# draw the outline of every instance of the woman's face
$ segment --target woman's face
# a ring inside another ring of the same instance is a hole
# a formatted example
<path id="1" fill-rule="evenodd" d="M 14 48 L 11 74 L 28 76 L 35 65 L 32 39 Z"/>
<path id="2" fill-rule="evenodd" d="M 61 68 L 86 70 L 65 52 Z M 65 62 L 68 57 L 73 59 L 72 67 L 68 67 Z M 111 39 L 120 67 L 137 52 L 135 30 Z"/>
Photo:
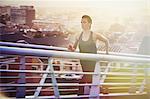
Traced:
<path id="1" fill-rule="evenodd" d="M 82 18 L 81 21 L 82 29 L 85 30 L 89 30 L 91 27 L 91 23 L 88 22 L 87 18 Z"/>

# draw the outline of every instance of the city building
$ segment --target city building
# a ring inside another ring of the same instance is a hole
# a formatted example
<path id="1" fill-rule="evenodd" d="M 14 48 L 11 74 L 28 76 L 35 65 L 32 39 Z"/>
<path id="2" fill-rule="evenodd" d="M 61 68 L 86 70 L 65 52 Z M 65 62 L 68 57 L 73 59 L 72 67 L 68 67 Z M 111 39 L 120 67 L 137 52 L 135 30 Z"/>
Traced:
<path id="1" fill-rule="evenodd" d="M 12 6 L 0 6 L 0 15 L 6 15 L 6 14 L 10 15 L 11 7 Z"/>
<path id="2" fill-rule="evenodd" d="M 32 25 L 32 20 L 36 19 L 35 18 L 35 10 L 33 6 L 20 6 L 19 8 L 15 7 L 12 7 L 11 10 L 11 22 L 15 23 L 16 24 L 25 24 L 29 26 L 30 28 Z"/>

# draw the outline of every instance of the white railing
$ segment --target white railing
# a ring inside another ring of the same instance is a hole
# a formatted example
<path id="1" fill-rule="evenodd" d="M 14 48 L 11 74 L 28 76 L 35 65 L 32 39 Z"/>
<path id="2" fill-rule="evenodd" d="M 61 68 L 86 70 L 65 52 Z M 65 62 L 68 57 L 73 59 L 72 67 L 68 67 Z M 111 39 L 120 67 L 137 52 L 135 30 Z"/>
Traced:
<path id="1" fill-rule="evenodd" d="M 60 95 L 58 86 L 91 86 L 90 93 L 89 95 L 77 96 L 70 96 L 70 98 L 75 98 L 88 97 L 92 99 L 99 99 L 100 94 L 100 88 L 98 88 L 102 85 L 113 85 L 113 84 L 111 83 L 108 83 L 100 82 L 100 76 L 102 75 L 130 75 L 134 77 L 135 76 L 141 75 L 143 76 L 145 74 L 134 74 L 114 73 L 108 72 L 108 67 L 105 72 L 101 72 L 99 62 L 102 61 L 106 61 L 111 62 L 115 61 L 116 62 L 125 62 L 137 64 L 135 65 L 138 66 L 138 64 L 143 64 L 149 66 L 150 66 L 150 56 L 142 55 L 130 55 L 124 54 L 126 55 L 114 54 L 109 55 L 101 54 L 97 54 L 79 53 L 73 52 L 59 51 L 51 50 L 47 48 L 47 46 L 44 47 L 44 49 L 38 47 L 38 49 L 33 49 L 34 47 L 25 48 L 19 48 L 19 46 L 16 47 L 3 45 L 1 47 L 0 45 L 1 54 L 14 55 L 20 55 L 21 57 L 21 63 L 20 70 L 5 70 L 1 69 L 0 71 L 3 72 L 16 72 L 20 73 L 19 75 L 20 79 L 18 80 L 18 84 L 0 84 L 1 87 L 8 87 L 13 86 L 11 87 L 16 87 L 20 88 L 18 92 L 21 92 L 15 97 L 25 97 L 25 89 L 24 87 L 34 86 L 38 87 L 35 92 L 33 97 L 29 97 L 32 98 L 36 98 L 38 97 L 42 87 L 47 86 L 53 86 L 54 90 L 54 95 L 56 95 L 48 98 L 58 98 L 69 97 L 67 96 L 62 96 Z M 54 71 L 54 69 L 52 63 L 52 57 L 64 58 L 81 59 L 88 60 L 92 60 L 96 61 L 96 64 L 94 73 L 92 72 L 68 72 Z M 55 75 L 56 74 L 68 74 L 66 73 L 71 74 L 69 73 L 76 74 L 84 74 L 93 75 L 93 79 L 91 84 L 76 84 L 78 83 L 72 84 L 74 83 L 69 84 L 57 83 L 57 81 Z M 25 63 L 24 56 L 33 56 L 44 57 L 48 57 L 48 66 L 46 70 L 47 71 L 41 71 L 25 70 Z M 44 78 L 42 79 L 41 80 L 39 84 L 26 84 L 24 80 L 25 80 L 25 73 L 30 73 L 42 73 Z M 52 84 L 44 84 L 47 74 L 50 74 L 52 78 Z M 133 86 L 137 85 L 141 85 L 141 83 L 134 83 L 134 81 L 130 83 L 120 83 L 114 84 L 114 85 L 129 85 Z M 147 84 L 147 79 L 144 79 L 143 85 Z M 143 86 L 142 85 L 140 90 L 143 90 Z M 104 76 L 102 77 L 105 78 Z"/>
<path id="2" fill-rule="evenodd" d="M 4 42 L 0 42 L 0 46 L 4 46 L 15 47 L 27 48 L 38 49 L 53 50 L 64 51 L 68 51 L 67 48 L 58 47 L 50 46 L 40 45 L 26 44 L 18 43 Z M 137 57 L 146 58 L 150 58 L 150 56 L 149 55 L 145 55 L 133 54 L 121 53 L 113 52 L 109 52 L 109 55 L 126 56 L 129 57 Z M 106 54 L 104 52 L 100 51 L 97 52 L 100 54 Z M 78 51 L 79 50 L 75 51 L 78 52 Z"/>

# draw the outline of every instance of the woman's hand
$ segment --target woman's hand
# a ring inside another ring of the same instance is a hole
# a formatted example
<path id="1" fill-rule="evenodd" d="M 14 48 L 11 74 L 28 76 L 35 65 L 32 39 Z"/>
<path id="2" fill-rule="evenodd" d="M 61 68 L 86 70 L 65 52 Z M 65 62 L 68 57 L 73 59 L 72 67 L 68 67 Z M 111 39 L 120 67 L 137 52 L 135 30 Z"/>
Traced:
<path id="1" fill-rule="evenodd" d="M 75 50 L 75 49 L 72 44 L 69 44 L 68 49 L 70 51 L 74 52 Z"/>

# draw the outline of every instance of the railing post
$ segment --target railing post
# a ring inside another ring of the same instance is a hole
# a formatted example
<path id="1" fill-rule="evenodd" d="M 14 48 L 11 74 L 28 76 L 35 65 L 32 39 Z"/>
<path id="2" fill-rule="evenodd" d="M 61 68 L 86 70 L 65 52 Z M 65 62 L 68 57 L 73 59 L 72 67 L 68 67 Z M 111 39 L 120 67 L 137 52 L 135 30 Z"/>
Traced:
<path id="1" fill-rule="evenodd" d="M 136 83 L 137 79 L 136 81 L 137 74 L 136 76 L 137 72 L 137 64 L 133 64 L 134 68 L 132 71 L 133 75 L 131 81 L 132 84 Z M 129 88 L 129 93 L 136 93 L 136 86 L 135 85 L 131 85 L 130 90 Z"/>
<path id="2" fill-rule="evenodd" d="M 109 63 L 104 71 L 104 73 L 108 73 L 110 70 L 110 68 L 112 64 L 113 63 Z M 107 76 L 107 74 L 103 75 L 100 81 L 101 83 L 105 83 L 104 82 Z"/>
<path id="3" fill-rule="evenodd" d="M 61 60 L 60 63 L 60 71 L 64 71 L 64 59 L 63 58 L 59 59 Z"/>
<path id="4" fill-rule="evenodd" d="M 146 73 L 146 78 L 145 76 L 146 80 L 146 87 L 148 98 L 149 99 L 150 99 L 150 68 L 147 68 Z"/>
<path id="5" fill-rule="evenodd" d="M 26 92 L 25 93 L 26 89 L 25 87 L 17 87 L 16 98 L 25 98 Z M 26 77 L 25 79 L 26 74 L 24 73 L 19 73 L 18 85 L 19 84 L 25 84 L 26 82 Z M 20 64 L 19 69 L 21 70 L 25 70 L 25 56 L 21 56 L 20 59 Z"/>
<path id="6" fill-rule="evenodd" d="M 54 69 L 52 63 L 52 58 L 50 56 L 48 59 L 48 66 L 50 67 L 50 71 L 53 72 L 49 75 L 51 75 L 52 83 L 54 91 L 55 99 L 59 99 L 60 97 L 59 89 L 58 88 L 57 81 L 55 77 Z"/>
<path id="7" fill-rule="evenodd" d="M 143 80 L 141 85 L 139 89 L 139 93 L 140 93 L 144 92 L 146 81 L 146 74 L 144 79 L 145 80 Z M 146 71 L 145 70 L 145 72 L 146 72 Z"/>
<path id="8" fill-rule="evenodd" d="M 90 91 L 90 98 L 88 99 L 100 99 L 99 95 L 100 93 L 100 85 L 99 87 L 100 83 L 100 65 L 99 61 L 97 61 L 95 67 L 94 73 L 95 73 L 92 78 L 92 85 Z M 93 85 L 94 85 L 94 86 L 93 87 Z"/>
<path id="9" fill-rule="evenodd" d="M 43 75 L 39 83 L 40 85 L 44 85 L 46 79 L 48 75 L 48 73 L 47 73 L 43 74 Z M 37 98 L 39 95 L 42 88 L 43 87 L 37 87 L 37 89 L 36 89 L 34 94 L 34 98 Z M 46 70 L 47 72 L 50 71 L 50 66 L 47 66 Z M 42 66 L 42 68 L 43 68 L 43 67 Z"/>

